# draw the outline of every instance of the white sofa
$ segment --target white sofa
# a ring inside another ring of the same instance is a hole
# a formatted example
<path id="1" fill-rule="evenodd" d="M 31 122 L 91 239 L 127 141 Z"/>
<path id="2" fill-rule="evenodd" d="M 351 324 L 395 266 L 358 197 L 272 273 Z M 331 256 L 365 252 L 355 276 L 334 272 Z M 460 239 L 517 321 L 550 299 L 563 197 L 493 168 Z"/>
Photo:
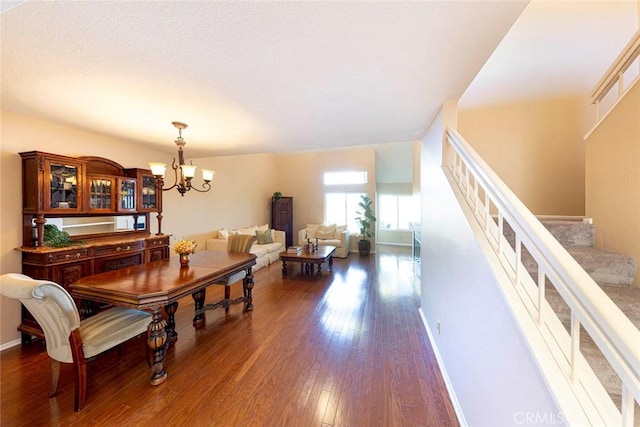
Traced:
<path id="1" fill-rule="evenodd" d="M 336 246 L 336 251 L 333 257 L 343 258 L 347 258 L 350 250 L 350 235 L 345 224 L 338 226 L 335 224 L 328 225 L 316 224 L 307 224 L 307 227 L 299 231 L 298 236 L 298 245 L 304 246 L 309 239 L 314 244 L 317 238 L 318 246 L 325 246 L 327 245 Z"/>
<path id="2" fill-rule="evenodd" d="M 265 232 L 270 231 L 272 243 L 264 243 L 260 244 L 257 240 L 251 247 L 250 252 L 256 255 L 256 264 L 253 268 L 254 272 L 280 259 L 278 255 L 286 249 L 286 237 L 284 231 L 270 229 L 268 225 L 267 224 L 260 226 L 255 226 L 231 230 L 228 230 L 224 228 L 205 233 L 183 237 L 184 239 L 195 240 L 198 246 L 196 250 L 227 251 L 228 236 L 231 234 L 241 234 L 256 235 L 256 231 L 260 232 L 266 238 Z"/>

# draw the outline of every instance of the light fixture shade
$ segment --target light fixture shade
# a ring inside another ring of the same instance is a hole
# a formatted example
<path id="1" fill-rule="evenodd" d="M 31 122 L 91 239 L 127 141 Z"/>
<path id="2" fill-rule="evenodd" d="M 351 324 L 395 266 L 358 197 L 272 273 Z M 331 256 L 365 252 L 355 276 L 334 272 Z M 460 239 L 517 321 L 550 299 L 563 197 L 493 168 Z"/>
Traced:
<path id="1" fill-rule="evenodd" d="M 164 177 L 165 172 L 166 168 L 166 164 L 165 163 L 157 162 L 150 162 L 148 163 L 153 175 L 155 176 L 159 176 L 159 175 Z"/>
<path id="2" fill-rule="evenodd" d="M 215 175 L 215 171 L 207 169 L 203 169 L 202 172 L 203 180 L 207 182 L 211 181 L 212 180 L 214 175 Z"/>
<path id="3" fill-rule="evenodd" d="M 190 165 L 180 165 L 181 168 L 185 179 L 190 179 L 194 177 L 195 175 L 196 166 Z"/>

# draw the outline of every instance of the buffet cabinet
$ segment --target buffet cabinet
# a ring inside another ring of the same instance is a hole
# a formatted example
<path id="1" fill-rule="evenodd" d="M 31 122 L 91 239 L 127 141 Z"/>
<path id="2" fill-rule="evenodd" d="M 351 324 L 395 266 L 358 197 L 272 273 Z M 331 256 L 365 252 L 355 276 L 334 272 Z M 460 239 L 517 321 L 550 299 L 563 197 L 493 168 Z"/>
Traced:
<path id="1" fill-rule="evenodd" d="M 149 235 L 140 237 L 108 237 L 95 239 L 70 247 L 59 248 L 41 247 L 22 247 L 17 249 L 22 252 L 22 273 L 33 278 L 53 281 L 66 288 L 73 282 L 82 277 L 107 271 L 115 270 L 158 260 L 169 257 L 169 235 L 159 236 Z M 28 342 L 32 335 L 43 337 L 42 329 L 23 306 L 22 311 L 22 320 L 18 330 L 23 333 L 23 342 Z M 93 309 L 88 309 L 80 301 L 76 301 L 82 313 L 90 313 Z"/>
<path id="2" fill-rule="evenodd" d="M 156 188 L 155 178 L 149 170 L 133 168 L 126 169 L 111 160 L 98 157 L 80 157 L 76 158 L 35 151 L 22 153 L 23 192 L 23 245 L 15 250 L 22 252 L 22 273 L 33 278 L 53 281 L 66 288 L 77 279 L 85 276 L 151 262 L 169 257 L 170 235 L 151 235 L 148 230 L 150 212 L 158 212 L 160 217 L 162 209 L 161 191 Z M 59 247 L 48 246 L 44 238 L 44 229 L 48 222 L 69 232 L 71 241 L 67 246 Z M 23 306 L 21 323 L 18 329 L 22 334 L 23 343 L 30 341 L 32 336 L 43 337 L 42 329 Z M 99 309 L 81 301 L 76 301 L 82 316 L 87 316 Z"/>

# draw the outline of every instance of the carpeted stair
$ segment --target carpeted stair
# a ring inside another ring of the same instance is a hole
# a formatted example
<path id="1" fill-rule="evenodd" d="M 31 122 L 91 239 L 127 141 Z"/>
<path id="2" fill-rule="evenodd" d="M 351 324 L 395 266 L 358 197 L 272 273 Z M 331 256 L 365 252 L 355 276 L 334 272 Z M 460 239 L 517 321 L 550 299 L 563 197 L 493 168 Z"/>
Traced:
<path id="1" fill-rule="evenodd" d="M 593 247 L 595 239 L 595 225 L 580 221 L 561 221 L 556 220 L 541 222 L 566 249 L 630 320 L 640 330 L 640 288 L 632 286 L 637 272 L 637 261 L 629 256 Z M 621 398 L 621 380 L 584 329 L 581 335 L 581 351 L 614 401 L 619 405 Z M 553 286 L 546 286 L 546 298 L 568 331 L 570 330 L 570 309 Z M 537 274 L 537 264 L 523 246 L 522 260 L 529 273 L 535 278 Z M 514 234 L 509 226 L 505 225 L 505 238 L 513 247 L 515 239 Z M 635 425 L 640 427 L 640 408 L 636 405 Z"/>
<path id="2" fill-rule="evenodd" d="M 635 259 L 630 256 L 594 247 L 595 237 L 595 225 L 580 221 L 572 221 L 555 220 L 551 221 L 542 221 L 543 224 L 592 278 L 599 284 L 618 285 L 632 285 L 637 272 L 637 264 Z M 523 246 L 522 261 L 527 271 L 535 277 L 537 273 L 537 263 Z M 515 239 L 513 231 L 506 223 L 504 233 L 505 237 L 512 246 Z"/>

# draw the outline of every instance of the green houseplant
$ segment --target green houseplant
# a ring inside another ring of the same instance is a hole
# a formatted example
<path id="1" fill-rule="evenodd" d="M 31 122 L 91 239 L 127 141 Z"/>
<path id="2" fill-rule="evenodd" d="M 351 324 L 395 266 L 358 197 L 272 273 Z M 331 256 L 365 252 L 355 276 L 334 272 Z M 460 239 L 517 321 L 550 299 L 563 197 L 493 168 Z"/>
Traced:
<path id="1" fill-rule="evenodd" d="M 370 252 L 371 243 L 368 239 L 374 234 L 372 230 L 373 224 L 376 220 L 376 218 L 373 213 L 372 202 L 370 198 L 366 195 L 362 195 L 361 200 L 358 205 L 361 209 L 357 212 L 358 216 L 355 219 L 359 226 L 360 230 L 360 239 L 358 242 L 358 248 L 361 256 L 368 256 Z"/>
<path id="2" fill-rule="evenodd" d="M 44 246 L 55 247 L 65 247 L 73 245 L 83 243 L 80 241 L 76 242 L 72 241 L 67 231 L 60 231 L 55 225 L 51 224 L 44 224 L 44 231 L 43 242 Z"/>

